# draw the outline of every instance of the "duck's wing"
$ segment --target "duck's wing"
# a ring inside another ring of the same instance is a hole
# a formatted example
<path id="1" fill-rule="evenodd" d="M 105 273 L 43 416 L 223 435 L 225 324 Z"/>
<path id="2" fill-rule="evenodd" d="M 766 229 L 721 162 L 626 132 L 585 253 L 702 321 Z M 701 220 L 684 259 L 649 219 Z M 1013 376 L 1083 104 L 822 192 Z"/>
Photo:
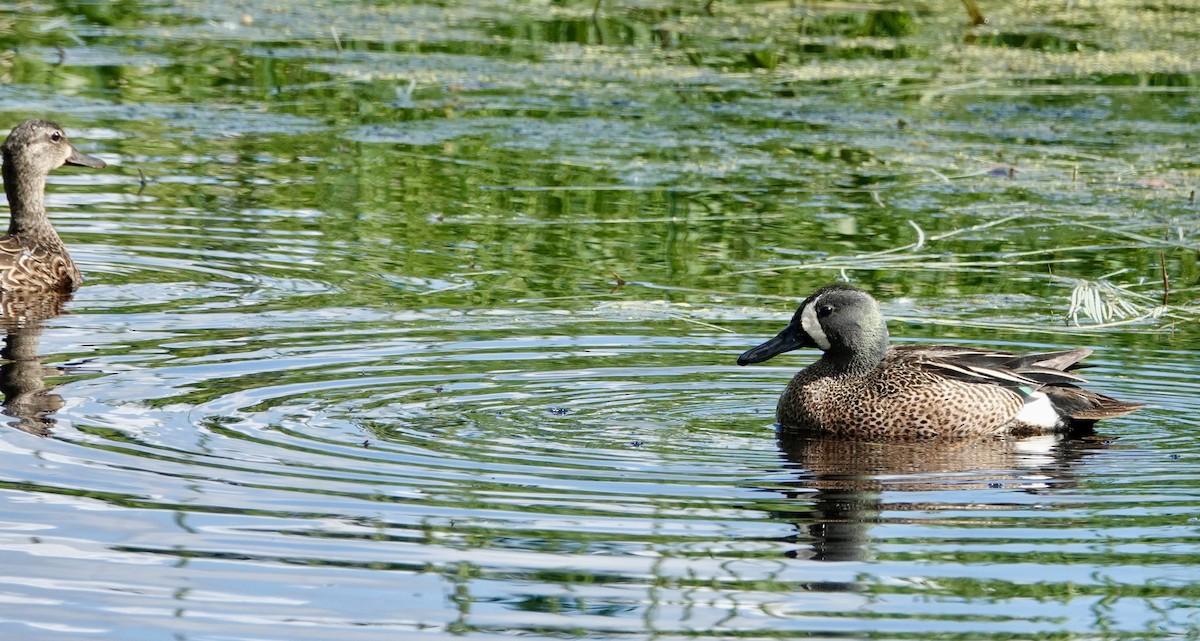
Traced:
<path id="1" fill-rule="evenodd" d="M 52 252 L 37 246 L 29 246 L 21 242 L 19 238 L 7 235 L 0 236 L 0 291 L 13 292 L 48 292 L 52 291 L 69 292 L 79 285 L 78 270 L 63 253 Z"/>
<path id="2" fill-rule="evenodd" d="M 13 291 L 17 289 L 16 284 L 23 273 L 28 271 L 28 266 L 32 253 L 24 247 L 17 238 L 4 234 L 0 239 L 0 290 Z"/>
<path id="3" fill-rule="evenodd" d="M 911 346 L 895 348 L 900 356 L 947 378 L 969 382 L 999 385 L 1018 389 L 1024 395 L 1036 390 L 1048 396 L 1052 404 L 1061 415 L 1068 417 L 1079 426 L 1087 426 L 1099 420 L 1125 415 L 1141 408 L 1143 404 L 1122 401 L 1086 390 L 1077 385 L 1087 380 L 1072 371 L 1085 366 L 1080 362 L 1092 353 L 1091 349 L 1081 348 L 1072 350 L 1018 355 L 1006 352 L 968 348 Z"/>
<path id="4" fill-rule="evenodd" d="M 1027 368 L 1050 369 L 1061 371 L 1069 371 L 1088 366 L 1081 362 L 1093 353 L 1093 350 L 1085 348 L 1078 348 L 1073 350 L 1050 352 L 1046 352 L 1018 355 L 1007 361 L 1008 366 L 1014 368 Z"/>
<path id="5" fill-rule="evenodd" d="M 1027 386 L 1035 390 L 1046 385 L 1073 385 L 1087 381 L 1082 377 L 1071 373 L 1093 350 L 1082 348 L 1073 350 L 1019 355 L 1003 351 L 942 346 L 902 346 L 895 348 L 898 356 L 916 363 L 921 367 L 934 370 L 939 375 L 958 380 L 970 382 L 999 384 L 1007 386 Z"/>

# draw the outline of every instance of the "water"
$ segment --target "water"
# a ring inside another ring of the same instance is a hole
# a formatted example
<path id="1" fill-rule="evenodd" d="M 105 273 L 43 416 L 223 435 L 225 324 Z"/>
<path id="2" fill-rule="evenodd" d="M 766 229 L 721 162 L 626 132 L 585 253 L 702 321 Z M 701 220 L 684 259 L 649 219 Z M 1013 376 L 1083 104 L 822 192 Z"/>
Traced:
<path id="1" fill-rule="evenodd" d="M 0 639 L 230 640 L 512 638 L 1193 638 L 1200 634 L 1200 504 L 1195 159 L 1200 21 L 1190 3 L 985 7 L 990 25 L 969 31 L 958 3 L 921 8 L 761 3 L 605 3 L 594 25 L 590 3 L 477 2 L 447 6 L 358 3 L 27 3 L 0 11 L 0 108 L 5 124 L 36 116 L 60 120 L 80 148 L 111 163 L 106 171 L 62 169 L 50 178 L 51 214 L 89 281 L 58 315 L 32 312 L 6 325 L 5 419 L 0 448 Z M 846 277 L 879 295 L 897 342 L 936 341 L 1021 349 L 1095 348 L 1087 376 L 1098 391 L 1149 405 L 1084 439 L 888 445 L 802 440 L 775 432 L 772 407 L 786 380 L 812 353 L 739 369 L 735 355 L 781 329 L 798 301 L 822 283 Z M 1163 262 L 1171 290 L 1161 310 Z"/>

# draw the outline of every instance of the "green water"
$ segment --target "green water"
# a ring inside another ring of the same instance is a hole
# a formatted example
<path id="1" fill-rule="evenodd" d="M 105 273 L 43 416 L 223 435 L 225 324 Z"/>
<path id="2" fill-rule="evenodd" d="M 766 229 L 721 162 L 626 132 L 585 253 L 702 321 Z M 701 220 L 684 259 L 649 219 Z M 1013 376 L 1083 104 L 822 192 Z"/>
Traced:
<path id="1" fill-rule="evenodd" d="M 1200 8 L 1191 2 L 985 3 L 986 25 L 971 27 L 961 2 L 891 3 L 629 2 L 502 2 L 23 2 L 0 10 L 0 123 L 44 116 L 62 123 L 78 148 L 109 162 L 108 170 L 61 169 L 50 177 L 51 216 L 88 280 L 62 314 L 8 332 L 40 357 L 7 362 L 41 406 L 8 405 L 0 459 L 0 638 L 222 640 L 501 638 L 1190 639 L 1200 635 L 1200 492 L 1198 303 Z M 1025 349 L 1094 348 L 1091 387 L 1148 408 L 1102 424 L 1097 438 L 942 446 L 815 443 L 775 435 L 773 405 L 789 376 L 815 356 L 801 353 L 740 369 L 735 356 L 780 329 L 803 296 L 833 280 L 848 280 L 880 298 L 894 339 Z"/>

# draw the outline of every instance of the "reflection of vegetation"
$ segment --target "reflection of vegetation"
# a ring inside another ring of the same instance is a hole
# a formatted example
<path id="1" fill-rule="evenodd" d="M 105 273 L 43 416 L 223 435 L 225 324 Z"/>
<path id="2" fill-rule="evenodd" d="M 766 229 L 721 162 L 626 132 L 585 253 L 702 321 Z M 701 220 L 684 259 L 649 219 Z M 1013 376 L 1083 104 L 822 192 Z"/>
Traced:
<path id="1" fill-rule="evenodd" d="M 136 3 L 78 7 L 72 18 L 43 31 L 34 20 L 9 16 L 3 34 L 20 53 L 0 65 L 15 85 L 95 86 L 93 100 L 118 95 L 146 123 L 119 125 L 140 135 L 111 143 L 117 152 L 148 161 L 150 212 L 169 233 L 154 238 L 136 232 L 129 241 L 162 260 L 190 254 L 213 270 L 186 277 L 215 283 L 244 278 L 248 267 L 289 282 L 316 284 L 310 303 L 482 306 L 524 297 L 540 300 L 573 295 L 629 297 L 639 283 L 654 284 L 658 295 L 695 303 L 731 289 L 730 264 L 774 269 L 791 252 L 821 256 L 869 255 L 907 242 L 909 219 L 932 235 L 989 222 L 997 202 L 1013 203 L 1007 212 L 1051 206 L 1062 215 L 948 241 L 945 253 L 916 262 L 879 264 L 857 276 L 909 293 L 1014 289 L 1055 300 L 1066 311 L 1073 286 L 1119 270 L 1151 287 L 1158 245 L 1119 237 L 1102 251 L 1085 250 L 1103 213 L 1072 210 L 1073 201 L 1102 201 L 1106 212 L 1152 207 L 1157 216 L 1128 218 L 1126 232 L 1155 238 L 1164 219 L 1189 220 L 1184 199 L 1128 187 L 1126 176 L 1148 165 L 1178 182 L 1184 166 L 1167 154 L 1179 131 L 1141 128 L 1140 118 L 1177 119 L 1187 112 L 1186 94 L 1139 92 L 1146 87 L 1187 88 L 1197 76 L 1172 38 L 1184 28 L 1178 19 L 1163 33 L 1159 19 L 1185 16 L 1169 5 L 1156 20 L 1121 2 L 1026 17 L 999 6 L 989 18 L 1004 31 L 978 30 L 970 45 L 945 36 L 963 28 L 961 11 L 833 3 L 727 3 L 706 14 L 702 3 L 610 4 L 603 12 L 606 28 L 625 30 L 599 53 L 570 45 L 588 45 L 591 2 L 557 2 L 548 13 L 520 3 L 471 7 L 494 18 L 464 25 L 451 10 L 397 35 L 386 24 L 413 25 L 410 7 L 259 7 L 254 14 L 214 17 L 199 2 L 172 13 L 144 13 Z M 89 66 L 73 57 L 61 66 L 48 47 L 70 39 L 112 48 L 130 64 Z M 1191 300 L 1186 240 L 1166 255 L 1180 311 Z M 765 271 L 741 277 L 735 288 L 746 293 L 788 294 L 794 283 Z M 989 279 L 993 262 L 1028 250 L 1033 240 L 1047 253 L 1007 262 L 1007 279 Z M 1002 181 L 979 173 L 998 157 L 1021 171 Z M 170 282 L 180 275 L 163 270 L 134 272 L 128 279 Z M 198 154 L 177 160 L 190 131 L 206 140 Z M 612 271 L 635 284 L 610 295 Z M 1142 158 L 1110 152 L 1112 145 L 1138 145 Z M 134 49 L 119 31 L 136 27 L 143 36 Z M 1124 46 L 1118 63 L 1092 57 Z M 340 55 L 328 34 L 331 23 L 338 25 Z"/>
<path id="2" fill-rule="evenodd" d="M 506 615 L 602 616 L 675 635 L 690 612 L 718 611 L 735 622 L 812 615 L 835 628 L 885 628 L 880 635 L 938 638 L 910 620 L 992 624 L 995 634 L 1072 636 L 1044 618 L 988 613 L 991 606 L 1049 599 L 1143 599 L 1148 609 L 1195 596 L 1195 583 L 1009 582 L 1030 559 L 1086 575 L 1094 567 L 1184 568 L 1196 556 L 1091 550 L 1094 532 L 1179 527 L 1171 504 L 1117 506 L 1149 513 L 1117 518 L 1076 484 L 1066 492 L 1087 520 L 1038 518 L 966 473 L 923 493 L 978 492 L 909 501 L 888 487 L 847 527 L 874 562 L 813 569 L 786 554 L 812 546 L 808 532 L 825 526 L 809 497 L 703 478 L 704 466 L 645 482 L 633 498 L 600 466 L 650 452 L 666 467 L 691 465 L 705 449 L 733 452 L 731 433 L 763 438 L 765 415 L 696 418 L 726 395 L 769 407 L 777 381 L 712 368 L 736 353 L 714 327 L 739 327 L 826 281 L 849 277 L 886 299 L 908 338 L 934 334 L 966 342 L 1056 342 L 1064 332 L 1090 332 L 1098 342 L 1151 350 L 1196 344 L 1198 224 L 1194 186 L 1198 15 L 1186 2 L 988 3 L 990 25 L 967 26 L 960 3 L 739 1 L 608 0 L 593 24 L 593 0 L 403 3 L 182 0 L 170 3 L 25 3 L 0 10 L 0 92 L 8 119 L 49 114 L 105 135 L 79 137 L 114 160 L 125 182 L 58 184 L 64 236 L 87 251 L 89 287 L 59 328 L 95 317 L 133 327 L 112 345 L 71 338 L 90 366 L 72 375 L 101 381 L 119 367 L 138 374 L 109 400 L 85 399 L 79 414 L 126 402 L 113 425 L 74 421 L 71 432 L 101 455 L 141 457 L 155 478 L 221 485 L 222 493 L 170 488 L 191 502 L 79 491 L 112 507 L 226 515 L 225 496 L 248 503 L 241 516 L 308 521 L 293 531 L 256 530 L 260 541 L 362 543 L 343 559 L 266 553 L 250 561 L 439 575 L 445 583 L 450 632 L 475 632 L 487 606 Z M 600 389 L 633 404 L 646 398 L 643 383 L 658 395 L 635 409 L 610 403 L 557 433 L 542 426 L 546 407 Z M 246 540 L 222 522 L 207 529 L 209 549 L 154 553 L 219 557 Z M 1062 529 L 1068 551 L 1024 551 L 1047 522 Z M 254 502 L 277 491 L 322 504 L 318 514 Z M 598 337 L 612 355 L 591 355 L 587 342 L 546 348 L 544 336 Z M 210 459 L 186 450 L 192 428 L 226 450 Z M 654 365 L 675 373 L 626 388 L 626 373 Z M 350 513 L 384 513 L 375 528 L 342 528 Z M 783 474 L 768 455 L 736 474 Z M 1046 481 L 1047 506 L 1064 487 L 1030 473 L 1021 487 Z M 12 480 L 10 491 L 76 493 Z M 896 575 L 932 563 L 948 577 Z M 535 629 L 584 637 L 593 631 L 549 624 Z M 469 400 L 434 383 L 445 379 L 479 395 Z M 563 368 L 598 376 L 590 391 Z M 975 537 L 958 549 L 952 538 L 968 528 Z M 613 570 L 596 567 L 615 558 L 636 560 Z M 1137 363 L 1136 349 L 1108 357 Z M 1162 305 L 1163 262 L 1171 292 Z"/>

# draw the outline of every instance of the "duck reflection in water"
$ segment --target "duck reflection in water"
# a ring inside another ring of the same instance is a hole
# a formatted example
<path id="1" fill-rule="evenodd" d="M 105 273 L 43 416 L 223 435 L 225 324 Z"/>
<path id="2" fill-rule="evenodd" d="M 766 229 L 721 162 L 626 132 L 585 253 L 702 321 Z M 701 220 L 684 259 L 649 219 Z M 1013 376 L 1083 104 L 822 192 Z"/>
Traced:
<path id="1" fill-rule="evenodd" d="M 865 561 L 874 557 L 872 528 L 888 524 L 929 525 L 929 512 L 975 510 L 984 514 L 993 507 L 986 502 L 991 495 L 975 497 L 965 493 L 989 489 L 1039 494 L 1056 492 L 1075 486 L 1073 469 L 1081 459 L 1108 446 L 1110 441 L 1090 436 L 1075 438 L 1047 435 L 1018 439 L 974 440 L 891 441 L 869 442 L 780 430 L 777 444 L 798 477 L 784 492 L 790 500 L 804 501 L 808 508 L 782 515 L 798 525 L 797 543 L 807 543 L 808 549 L 797 548 L 787 556 L 822 561 Z M 906 500 L 905 493 L 922 492 L 917 500 Z M 1012 509 L 1007 501 L 993 509 Z M 825 588 L 853 590 L 855 585 Z M 906 511 L 926 516 L 905 517 Z"/>
<path id="2" fill-rule="evenodd" d="M 52 393 L 45 385 L 44 376 L 62 374 L 58 368 L 43 366 L 39 348 L 44 321 L 59 314 L 64 297 L 53 294 L 43 294 L 33 297 L 15 295 L 7 292 L 0 292 L 0 323 L 6 331 L 3 347 L 0 351 L 0 390 L 3 395 L 4 414 L 16 420 L 7 422 L 10 426 L 40 436 L 48 435 L 55 422 L 50 416 L 64 405 L 62 396 Z"/>

